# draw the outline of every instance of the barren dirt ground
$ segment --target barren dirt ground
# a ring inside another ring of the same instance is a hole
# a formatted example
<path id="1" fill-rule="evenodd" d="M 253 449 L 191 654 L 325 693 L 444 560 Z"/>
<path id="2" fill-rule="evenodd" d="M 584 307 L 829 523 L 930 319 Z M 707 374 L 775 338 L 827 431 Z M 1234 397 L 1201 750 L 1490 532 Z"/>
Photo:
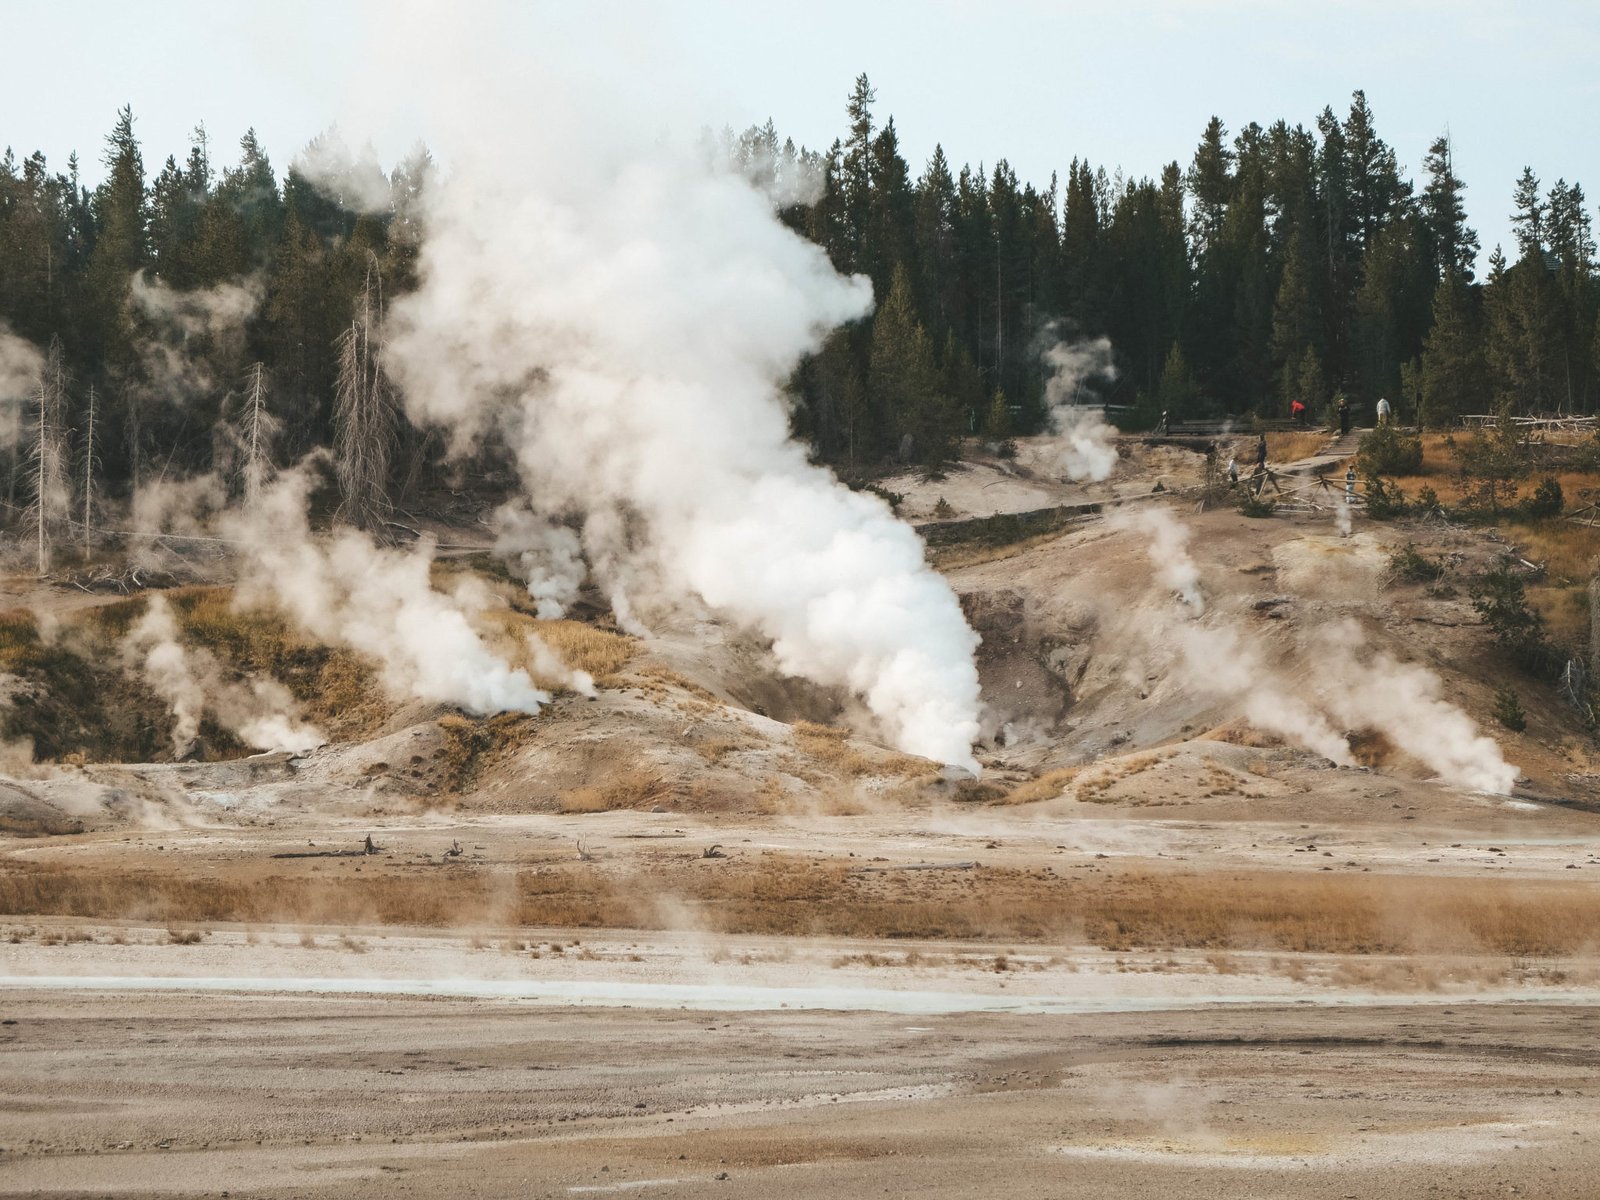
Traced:
<path id="1" fill-rule="evenodd" d="M 785 1196 L 1254 1197 L 1489 1196 L 1591 1197 L 1600 1155 L 1595 1088 L 1600 1009 L 1458 1004 L 1319 1012 L 1314 1028 L 1295 1006 L 1176 1013 L 1039 1016 L 542 1009 L 484 1000 L 47 992 L 6 994 L 3 1193 L 67 1196 Z"/>
<path id="2" fill-rule="evenodd" d="M 446 1196 L 1591 1197 L 1599 1194 L 1600 782 L 1593 732 L 1555 691 L 1496 655 L 1470 602 L 1471 580 L 1513 546 L 1545 563 L 1529 584 L 1556 629 L 1579 628 L 1588 533 L 1559 529 L 1496 532 L 1422 520 L 1339 528 L 1326 511 L 1251 521 L 1225 505 L 1196 512 L 1197 453 L 1128 441 L 1113 479 L 1086 489 L 1050 481 L 1028 445 L 1016 461 L 980 458 L 942 481 L 890 480 L 910 517 L 947 520 L 1138 497 L 1140 504 L 1042 535 L 994 522 L 938 559 L 979 634 L 985 722 L 979 781 L 886 749 L 851 698 L 780 677 L 763 645 L 701 613 L 665 614 L 641 637 L 623 637 L 595 599 L 546 635 L 602 680 L 595 699 L 564 693 L 535 717 L 480 717 L 380 696 L 368 675 L 231 608 L 225 586 L 169 590 L 187 630 L 239 673 L 278 663 L 335 736 L 312 754 L 240 757 L 223 742 L 176 762 L 160 702 L 117 673 L 114 634 L 140 602 L 22 579 L 4 582 L 5 694 L 56 753 L 36 763 L 11 742 L 0 760 L 0 1196 Z M 1249 690 L 1217 688 L 1173 648 L 1193 628 L 1222 636 L 1212 673 L 1238 665 L 1282 699 L 1313 696 L 1343 646 L 1377 662 L 1419 665 L 1518 770 L 1509 796 L 1441 783 L 1426 742 L 1395 726 L 1435 693 L 1350 731 L 1346 767 L 1271 732 Z M 1205 613 L 1186 614 L 1137 509 L 1160 508 L 1181 524 Z M 1513 734 L 1489 715 L 1505 681 L 1521 691 L 1528 726 Z M 1404 577 L 1394 559 L 1408 543 L 1439 571 L 1428 583 Z M 518 585 L 465 558 L 457 566 L 517 600 Z"/>

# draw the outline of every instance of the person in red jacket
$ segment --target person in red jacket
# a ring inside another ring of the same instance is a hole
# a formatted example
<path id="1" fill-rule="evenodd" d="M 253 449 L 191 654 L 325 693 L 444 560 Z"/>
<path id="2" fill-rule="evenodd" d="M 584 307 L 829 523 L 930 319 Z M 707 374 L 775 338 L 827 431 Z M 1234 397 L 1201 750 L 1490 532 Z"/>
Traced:
<path id="1" fill-rule="evenodd" d="M 1306 405 L 1301 401 L 1297 399 L 1292 402 L 1291 409 L 1291 415 L 1294 421 L 1303 427 L 1305 426 L 1307 410 Z"/>

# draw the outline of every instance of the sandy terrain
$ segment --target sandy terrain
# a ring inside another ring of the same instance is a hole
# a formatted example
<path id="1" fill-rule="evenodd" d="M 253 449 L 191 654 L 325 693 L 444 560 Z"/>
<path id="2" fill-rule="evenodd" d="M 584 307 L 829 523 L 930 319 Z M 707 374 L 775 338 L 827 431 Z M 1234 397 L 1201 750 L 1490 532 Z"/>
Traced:
<path id="1" fill-rule="evenodd" d="M 155 1196 L 767 1196 L 916 1195 L 1318 1197 L 1397 1195 L 1589 1197 L 1599 1156 L 1594 1088 L 1600 1009 L 1458 1005 L 1322 1011 L 1310 1031 L 1303 1008 L 1051 1016 L 535 1009 L 496 1001 L 37 992 L 5 994 L 5 1155 L 0 1160 L 0 1194 Z"/>
<path id="2" fill-rule="evenodd" d="M 1336 528 L 1325 514 L 1256 521 L 1195 502 L 1200 455 L 1126 439 L 1111 480 L 1086 487 L 1053 479 L 1033 442 L 1014 459 L 979 458 L 939 480 L 889 479 L 912 520 L 988 517 L 1094 501 L 1110 511 L 1060 531 L 960 544 L 944 568 L 977 632 L 985 705 L 980 780 L 887 749 L 858 700 L 781 676 L 766 645 L 700 611 L 652 615 L 649 634 L 623 639 L 591 595 L 579 614 L 615 658 L 595 698 L 564 693 L 536 717 L 474 720 L 438 707 L 372 698 L 316 752 L 174 763 L 153 699 L 106 668 L 104 707 L 162 762 L 82 752 L 42 765 L 7 747 L 0 801 L 0 1195 L 299 1196 L 1593 1196 L 1595 1039 L 1600 1020 L 1600 779 L 1593 734 L 1549 686 L 1520 676 L 1488 646 L 1465 583 L 1504 550 L 1484 532 L 1422 522 Z M 1316 692 L 1344 652 L 1422 667 L 1517 769 L 1509 795 L 1444 784 L 1412 730 L 1341 726 L 1352 765 L 1336 766 L 1208 677 L 1241 664 L 1281 705 Z M 13 630 L 52 613 L 65 633 L 0 681 L 46 719 L 81 720 L 70 671 L 110 645 L 82 619 L 118 596 L 10 580 Z M 1184 608 L 1146 522 L 1114 507 L 1130 498 L 1170 516 L 1190 557 L 1204 612 Z M 1391 557 L 1405 543 L 1449 569 L 1439 587 L 1398 579 Z M 1491 723 L 1495 691 L 1516 678 L 1529 718 L 1517 734 Z M 1200 670 L 1173 649 L 1197 628 L 1223 648 Z"/>

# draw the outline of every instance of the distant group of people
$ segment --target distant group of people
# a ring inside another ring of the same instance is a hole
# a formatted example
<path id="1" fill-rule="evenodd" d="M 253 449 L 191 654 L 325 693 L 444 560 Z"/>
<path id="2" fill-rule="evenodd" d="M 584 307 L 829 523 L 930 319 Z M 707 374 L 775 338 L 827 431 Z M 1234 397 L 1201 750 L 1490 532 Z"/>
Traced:
<path id="1" fill-rule="evenodd" d="M 1335 400 L 1335 411 L 1341 437 L 1348 435 L 1351 431 L 1353 411 L 1347 398 L 1341 392 Z M 1291 402 L 1291 417 L 1302 429 L 1307 427 L 1310 415 L 1307 405 L 1298 398 Z M 1386 398 L 1380 398 L 1376 405 L 1376 424 L 1381 427 L 1388 425 L 1392 420 L 1392 406 Z"/>

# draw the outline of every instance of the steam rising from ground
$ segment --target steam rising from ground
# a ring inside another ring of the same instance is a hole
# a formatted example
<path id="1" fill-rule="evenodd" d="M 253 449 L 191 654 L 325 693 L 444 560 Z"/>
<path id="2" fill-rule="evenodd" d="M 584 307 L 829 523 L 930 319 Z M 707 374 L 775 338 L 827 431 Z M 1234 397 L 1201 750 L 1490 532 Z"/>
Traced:
<path id="1" fill-rule="evenodd" d="M 34 344 L 12 333 L 4 322 L 0 322 L 0 446 L 15 446 L 22 428 L 24 411 L 38 391 L 40 378 L 44 369 L 44 355 Z"/>
<path id="2" fill-rule="evenodd" d="M 300 628 L 329 645 L 345 646 L 378 662 L 381 683 L 392 696 L 456 705 L 478 714 L 511 711 L 536 713 L 549 699 L 524 669 L 512 666 L 495 654 L 473 626 L 473 619 L 493 602 L 485 588 L 467 585 L 448 595 L 431 585 L 432 548 L 426 541 L 409 552 L 381 547 L 361 532 L 345 528 L 330 539 L 313 539 L 307 523 L 307 497 L 312 481 L 310 469 L 285 472 L 264 494 L 255 512 L 232 512 L 222 521 L 226 535 L 239 540 L 245 564 L 240 587 L 240 603 L 269 602 L 283 609 Z M 593 686 L 564 668 L 551 650 L 530 638 L 527 648 L 537 670 L 582 692 Z"/>
<path id="3" fill-rule="evenodd" d="M 264 281 L 258 276 L 250 276 L 207 289 L 178 291 L 140 271 L 130 278 L 130 301 L 144 320 L 146 334 L 138 343 L 147 389 L 153 399 L 182 404 L 214 391 L 218 382 L 207 367 L 208 357 L 194 352 L 197 340 L 227 349 L 233 357 L 242 356 L 245 346 L 245 326 L 265 295 Z"/>
<path id="4" fill-rule="evenodd" d="M 1099 407 L 1084 407 L 1084 402 L 1097 399 L 1090 389 L 1096 380 L 1112 381 L 1116 377 L 1111 344 L 1108 338 L 1078 341 L 1061 340 L 1052 328 L 1050 342 L 1040 355 L 1050 372 L 1045 389 L 1048 423 L 1056 439 L 1047 450 L 1051 467 L 1073 481 L 1101 482 L 1110 477 L 1118 461 L 1113 432 Z"/>
<path id="5" fill-rule="evenodd" d="M 525 501 L 508 502 L 497 510 L 494 518 L 497 534 L 494 550 L 496 554 L 514 562 L 527 584 L 529 595 L 535 600 L 537 615 L 542 619 L 559 619 L 576 598 L 587 573 L 581 542 L 572 529 L 550 523 L 537 515 Z"/>
<path id="6" fill-rule="evenodd" d="M 1138 510 L 1121 510 L 1110 519 L 1111 526 L 1137 530 L 1149 538 L 1148 553 L 1158 581 L 1173 592 L 1194 616 L 1204 615 L 1205 603 L 1199 584 L 1199 571 L 1188 551 L 1189 531 L 1164 509 L 1146 507 Z"/>
<path id="7" fill-rule="evenodd" d="M 1270 661 L 1259 638 L 1246 638 L 1238 626 L 1214 613 L 1209 623 L 1178 617 L 1156 621 L 1150 640 L 1176 651 L 1175 667 L 1186 687 L 1238 703 L 1251 725 L 1280 735 L 1342 766 L 1356 765 L 1344 731 L 1374 731 L 1434 771 L 1443 782 L 1472 791 L 1509 794 L 1519 774 L 1492 739 L 1480 733 L 1469 715 L 1442 697 L 1443 683 L 1433 672 L 1370 649 L 1358 624 L 1347 619 L 1319 632 L 1305 654 L 1302 647 L 1283 664 Z M 1164 509 L 1146 509 L 1123 523 L 1150 536 L 1150 554 L 1160 583 L 1174 592 L 1187 617 L 1199 618 L 1205 610 L 1198 568 L 1188 552 L 1188 532 Z"/>
<path id="8" fill-rule="evenodd" d="M 216 659 L 203 649 L 187 649 L 181 644 L 178 625 L 164 596 L 152 595 L 140 620 L 134 625 L 122 643 L 122 654 L 130 667 L 137 667 L 155 692 L 166 701 L 176 721 L 172 735 L 175 755 L 182 757 L 191 750 L 199 736 L 201 721 L 208 708 L 218 723 L 234 732 L 246 743 L 260 750 L 308 751 L 326 740 L 318 730 L 294 716 L 294 701 L 285 687 L 274 680 L 255 679 L 245 682 L 226 680 Z"/>
<path id="9" fill-rule="evenodd" d="M 512 156 L 529 174 L 467 152 L 428 194 L 420 289 L 392 308 L 389 364 L 414 417 L 451 429 L 457 445 L 494 431 L 515 451 L 533 514 L 583 517 L 583 548 L 625 620 L 630 579 L 648 581 L 654 600 L 697 599 L 771 639 L 779 669 L 827 685 L 845 685 L 862 695 L 895 746 L 969 768 L 978 728 L 977 644 L 947 583 L 925 565 L 922 543 L 879 499 L 845 489 L 790 439 L 780 387 L 795 362 L 833 326 L 866 314 L 872 301 L 867 280 L 840 278 L 820 250 L 777 222 L 770 198 L 737 171 L 711 164 L 696 148 L 642 143 L 554 173 L 536 146 Z M 541 534 L 514 548 L 535 554 L 534 594 L 555 607 L 570 593 L 570 549 Z"/>

